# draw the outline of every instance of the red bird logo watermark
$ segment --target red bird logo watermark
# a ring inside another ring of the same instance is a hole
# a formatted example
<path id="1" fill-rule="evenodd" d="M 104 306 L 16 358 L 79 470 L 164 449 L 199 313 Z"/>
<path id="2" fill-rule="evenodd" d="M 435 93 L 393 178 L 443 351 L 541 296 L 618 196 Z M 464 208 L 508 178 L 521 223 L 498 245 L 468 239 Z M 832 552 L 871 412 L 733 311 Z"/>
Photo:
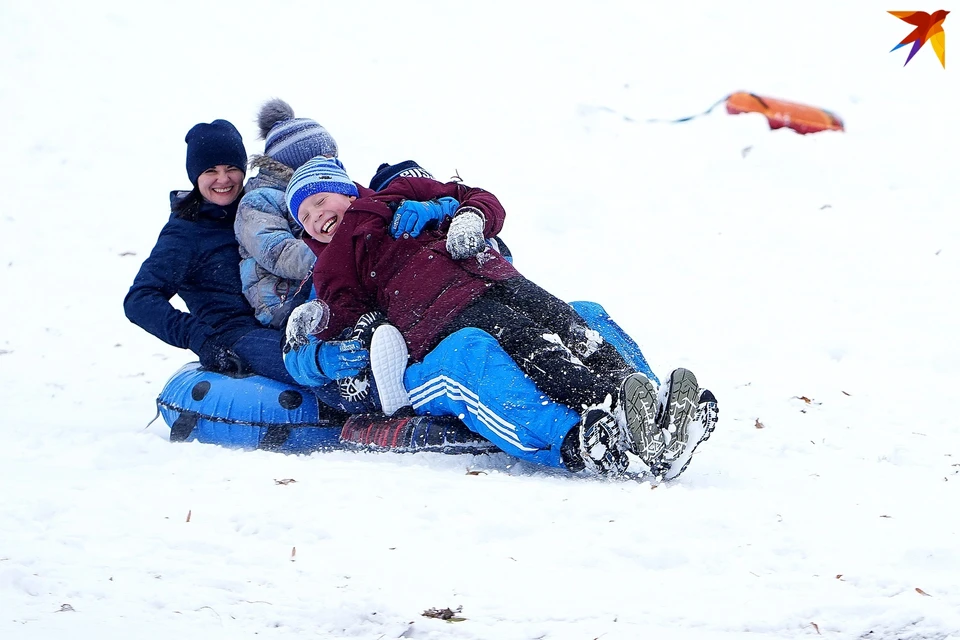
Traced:
<path id="1" fill-rule="evenodd" d="M 903 66 L 905 66 L 928 40 L 945 70 L 945 34 L 942 25 L 949 11 L 939 10 L 931 14 L 920 11 L 889 11 L 889 13 L 914 26 L 914 30 L 890 51 L 893 51 L 911 43 L 912 47 Z"/>

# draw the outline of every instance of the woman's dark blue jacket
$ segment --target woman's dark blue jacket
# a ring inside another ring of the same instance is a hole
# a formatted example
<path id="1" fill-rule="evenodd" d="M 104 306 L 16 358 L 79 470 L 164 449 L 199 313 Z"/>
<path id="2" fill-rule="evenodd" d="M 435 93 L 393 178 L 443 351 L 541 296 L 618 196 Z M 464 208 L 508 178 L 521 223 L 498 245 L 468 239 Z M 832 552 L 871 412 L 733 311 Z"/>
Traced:
<path id="1" fill-rule="evenodd" d="M 222 208 L 203 199 L 196 220 L 182 219 L 173 214 L 162 230 L 150 256 L 145 260 L 124 301 L 125 314 L 129 320 L 165 342 L 176 347 L 190 349 L 198 355 L 205 341 L 212 339 L 225 348 L 231 348 L 242 336 L 261 327 L 242 292 L 239 267 L 240 259 L 234 228 L 237 203 Z M 179 295 L 191 313 L 185 313 L 175 308 L 169 301 L 175 295 Z M 187 196 L 187 192 L 171 192 L 171 206 L 175 211 L 178 202 Z"/>

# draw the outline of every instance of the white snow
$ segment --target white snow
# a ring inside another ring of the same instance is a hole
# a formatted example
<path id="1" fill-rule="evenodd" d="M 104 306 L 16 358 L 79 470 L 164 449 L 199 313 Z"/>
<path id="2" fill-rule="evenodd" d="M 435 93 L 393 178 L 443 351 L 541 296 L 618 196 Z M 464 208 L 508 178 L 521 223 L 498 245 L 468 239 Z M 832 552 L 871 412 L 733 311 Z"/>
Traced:
<path id="1" fill-rule="evenodd" d="M 0 3 L 0 171 L 6 177 L 0 227 L 3 316 L 0 355 L 0 637 L 8 639 L 439 638 L 486 639 L 960 638 L 960 428 L 953 404 L 960 375 L 955 296 L 960 276 L 957 162 L 958 64 L 941 68 L 928 44 L 905 68 L 906 49 L 889 51 L 912 28 L 885 10 L 953 8 L 949 5 L 880 6 L 875 2 L 457 2 L 46 1 Z M 509 211 L 504 236 L 524 274 L 565 299 L 597 300 L 636 338 L 661 378 L 676 366 L 690 367 L 720 400 L 720 424 L 683 476 L 668 484 L 588 480 L 491 457 L 330 453 L 300 457 L 170 442 L 160 421 L 145 430 L 161 386 L 191 355 L 166 346 L 125 320 L 120 302 L 168 215 L 168 191 L 186 186 L 183 136 L 194 123 L 225 117 L 242 129 L 249 153 L 263 152 L 254 121 L 259 104 L 275 95 L 330 128 L 352 177 L 366 183 L 379 164 L 413 158 L 441 179 L 456 174 L 499 195 Z M 824 107 L 843 118 L 848 131 L 804 136 L 768 129 L 762 116 L 713 113 L 681 125 L 646 122 L 691 115 L 739 89 Z M 450 607 L 465 621 L 424 618 L 425 609 Z M 943 25 L 952 43 L 960 18 L 952 13 Z"/>

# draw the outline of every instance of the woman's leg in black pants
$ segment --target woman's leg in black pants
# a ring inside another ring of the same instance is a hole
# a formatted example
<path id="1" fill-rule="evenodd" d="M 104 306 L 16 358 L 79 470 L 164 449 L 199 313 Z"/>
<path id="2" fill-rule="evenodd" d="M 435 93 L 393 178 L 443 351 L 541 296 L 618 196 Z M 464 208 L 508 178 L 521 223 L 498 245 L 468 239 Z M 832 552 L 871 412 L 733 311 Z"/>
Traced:
<path id="1" fill-rule="evenodd" d="M 564 345 L 549 337 L 557 332 L 549 327 L 542 326 L 526 315 L 499 300 L 499 292 L 492 289 L 463 311 L 444 331 L 442 338 L 462 328 L 473 327 L 485 331 L 494 337 L 521 368 L 548 397 L 579 412 L 586 406 L 603 403 L 608 395 L 615 398 L 619 389 L 619 378 L 615 380 L 609 375 L 597 374 L 578 362 Z"/>
<path id="2" fill-rule="evenodd" d="M 606 377 L 618 387 L 623 378 L 636 371 L 611 344 L 604 342 L 589 344 L 587 332 L 591 331 L 588 325 L 574 310 L 571 306 L 524 277 L 518 277 L 499 283 L 494 294 L 499 301 L 525 315 L 536 323 L 556 333 L 570 350 L 594 373 Z"/>

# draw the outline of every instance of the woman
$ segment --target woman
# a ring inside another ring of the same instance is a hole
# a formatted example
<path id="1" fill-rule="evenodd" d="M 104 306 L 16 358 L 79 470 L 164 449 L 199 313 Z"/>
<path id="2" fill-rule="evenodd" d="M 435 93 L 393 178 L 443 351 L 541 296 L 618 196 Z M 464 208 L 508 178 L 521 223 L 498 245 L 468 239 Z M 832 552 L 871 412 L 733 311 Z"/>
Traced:
<path id="1" fill-rule="evenodd" d="M 129 320 L 170 345 L 191 350 L 199 357 L 202 366 L 213 371 L 258 374 L 290 384 L 296 384 L 285 369 L 281 354 L 282 332 L 262 327 L 242 293 L 239 268 L 240 256 L 234 232 L 234 221 L 242 192 L 247 156 L 240 133 L 229 121 L 219 120 L 197 124 L 186 134 L 186 170 L 194 189 L 171 193 L 171 217 L 161 231 L 156 244 L 137 275 L 124 301 L 124 311 Z M 339 410 L 354 412 L 364 410 L 342 401 L 334 384 L 314 390 L 323 402 Z M 190 311 L 185 313 L 175 308 L 169 301 L 178 294 Z"/>

